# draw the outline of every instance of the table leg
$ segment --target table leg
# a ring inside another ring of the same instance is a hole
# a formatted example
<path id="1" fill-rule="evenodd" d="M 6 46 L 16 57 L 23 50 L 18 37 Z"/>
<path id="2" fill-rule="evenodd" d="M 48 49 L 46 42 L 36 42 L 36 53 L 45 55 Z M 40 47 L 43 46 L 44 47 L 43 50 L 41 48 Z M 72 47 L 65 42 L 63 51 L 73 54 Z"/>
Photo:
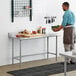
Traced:
<path id="1" fill-rule="evenodd" d="M 67 66 L 67 60 L 65 56 L 64 67 L 64 76 L 66 76 Z"/>
<path id="2" fill-rule="evenodd" d="M 21 56 L 21 39 L 20 42 L 20 67 L 22 62 L 21 59 L 22 61 Z"/>
<path id="3" fill-rule="evenodd" d="M 57 60 L 57 56 L 58 46 L 58 42 L 57 44 L 58 40 L 58 37 L 56 35 L 56 62 Z"/>
<path id="4" fill-rule="evenodd" d="M 49 57 L 49 37 L 47 37 L 47 60 Z"/>
<path id="5" fill-rule="evenodd" d="M 12 39 L 12 64 L 14 64 L 14 39 Z"/>
<path id="6" fill-rule="evenodd" d="M 46 52 L 45 47 L 45 43 L 46 45 L 45 41 L 46 41 L 44 37 L 44 39 L 43 46 L 44 44 L 43 51 L 45 53 Z M 46 55 L 44 54 L 44 58 L 46 58 Z"/>

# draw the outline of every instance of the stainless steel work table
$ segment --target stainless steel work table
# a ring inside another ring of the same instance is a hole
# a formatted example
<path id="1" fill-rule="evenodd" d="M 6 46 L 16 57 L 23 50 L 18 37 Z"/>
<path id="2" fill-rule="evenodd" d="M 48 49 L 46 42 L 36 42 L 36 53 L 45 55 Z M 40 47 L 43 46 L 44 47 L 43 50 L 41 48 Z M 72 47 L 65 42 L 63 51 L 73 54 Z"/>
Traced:
<path id="1" fill-rule="evenodd" d="M 12 38 L 12 64 L 14 64 L 14 59 L 19 60 L 20 64 L 22 63 L 22 57 L 31 56 L 43 54 L 47 54 L 47 60 L 49 58 L 49 54 L 51 54 L 56 55 L 56 60 L 57 62 L 57 53 L 58 49 L 57 51 L 58 47 L 58 43 L 57 45 L 58 41 L 58 35 L 54 34 L 46 34 L 42 36 L 37 37 L 25 38 L 18 38 L 14 35 L 13 35 L 10 33 L 8 33 L 8 36 L 11 40 Z M 47 42 L 47 51 L 46 52 L 37 54 L 27 55 L 22 56 L 22 52 L 21 47 L 22 43 L 20 42 L 23 40 L 29 40 L 36 39 L 40 39 L 41 38 L 46 38 Z M 55 37 L 56 39 L 56 53 L 53 53 L 49 52 L 49 38 L 51 37 Z M 14 52 L 15 54 L 14 49 L 14 39 L 18 39 L 20 43 L 19 44 L 20 48 L 19 46 L 20 49 L 19 52 L 19 56 L 14 57 Z"/>
<path id="2" fill-rule="evenodd" d="M 76 59 L 76 55 L 73 55 L 71 51 L 67 52 L 64 52 L 59 54 L 65 58 L 64 65 L 64 76 L 67 76 L 67 72 L 66 74 L 67 70 L 67 58 L 71 58 Z"/>

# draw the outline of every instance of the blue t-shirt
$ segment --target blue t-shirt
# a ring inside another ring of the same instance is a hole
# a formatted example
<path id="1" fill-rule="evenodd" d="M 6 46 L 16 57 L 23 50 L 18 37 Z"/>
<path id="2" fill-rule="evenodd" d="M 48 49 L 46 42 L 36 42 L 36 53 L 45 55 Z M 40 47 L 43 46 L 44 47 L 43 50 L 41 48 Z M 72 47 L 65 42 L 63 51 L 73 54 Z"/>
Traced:
<path id="1" fill-rule="evenodd" d="M 65 11 L 65 12 L 63 16 L 62 26 L 64 27 L 69 24 L 74 25 L 75 23 L 75 18 L 74 13 L 69 10 Z"/>

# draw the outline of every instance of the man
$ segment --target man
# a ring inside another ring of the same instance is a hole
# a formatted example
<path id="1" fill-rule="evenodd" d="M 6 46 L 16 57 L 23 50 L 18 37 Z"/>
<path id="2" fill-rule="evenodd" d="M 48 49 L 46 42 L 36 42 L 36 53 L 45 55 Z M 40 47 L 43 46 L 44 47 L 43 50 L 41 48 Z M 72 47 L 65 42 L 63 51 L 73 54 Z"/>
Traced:
<path id="1" fill-rule="evenodd" d="M 70 6 L 68 2 L 64 2 L 62 5 L 63 11 L 65 11 L 64 15 L 63 16 L 63 20 L 61 26 L 53 30 L 56 32 L 62 29 L 64 30 L 63 42 L 64 44 L 65 52 L 70 51 L 72 51 L 74 48 L 74 30 L 75 18 L 74 13 L 69 10 L 69 6 Z M 74 64 L 73 59 L 69 59 L 68 57 L 67 62 L 68 63 L 69 63 L 73 64 L 73 62 Z"/>

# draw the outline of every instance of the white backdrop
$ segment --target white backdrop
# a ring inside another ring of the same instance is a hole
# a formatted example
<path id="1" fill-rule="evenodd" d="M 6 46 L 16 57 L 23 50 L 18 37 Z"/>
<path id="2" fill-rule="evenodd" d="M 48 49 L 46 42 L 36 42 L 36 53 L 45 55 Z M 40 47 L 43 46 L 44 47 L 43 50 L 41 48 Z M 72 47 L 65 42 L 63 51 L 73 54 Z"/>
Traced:
<path id="1" fill-rule="evenodd" d="M 30 30 L 34 30 L 39 26 L 45 26 L 47 28 L 47 32 L 55 33 L 51 31 L 53 30 L 50 30 L 50 26 L 53 25 L 61 24 L 63 12 L 61 6 L 64 1 L 69 1 L 71 4 L 71 9 L 75 12 L 76 12 L 75 7 L 75 5 L 76 1 L 74 0 L 33 0 L 33 21 L 31 22 L 27 19 L 29 18 L 15 18 L 15 22 L 13 23 L 11 23 L 11 3 L 10 5 L 11 0 L 1 0 L 0 5 L 0 65 L 12 64 L 11 63 L 11 49 L 10 44 L 11 46 L 11 42 L 8 38 L 8 32 L 15 32 L 23 29 L 26 28 Z M 23 53 L 24 55 L 24 53 L 27 54 L 40 52 L 44 50 L 44 44 L 43 46 L 44 42 L 42 38 L 40 41 L 40 38 L 39 40 L 35 40 L 29 41 L 28 42 L 24 41 L 22 46 L 23 46 L 22 50 L 24 50 Z M 56 22 L 52 24 L 48 25 L 45 24 L 45 22 L 44 17 L 46 16 L 57 16 Z M 58 52 L 64 51 L 63 46 L 63 41 L 62 37 L 63 31 L 58 32 L 59 35 L 61 35 L 59 39 L 59 44 L 58 42 L 59 47 L 58 48 Z M 33 57 L 29 57 L 25 58 L 24 62 L 25 61 L 33 60 L 40 59 L 41 59 L 45 56 L 35 56 Z M 55 43 L 55 39 L 51 39 L 50 40 L 50 51 L 55 51 Z M 16 39 L 16 44 L 17 42 L 16 47 L 17 45 L 16 50 L 18 50 L 19 46 L 18 47 L 18 42 Z M 54 41 L 53 45 L 52 43 L 51 45 L 52 40 Z M 18 51 L 15 52 L 17 52 L 16 54 L 18 55 Z M 25 47 L 30 47 L 28 48 Z M 27 42 L 27 46 L 26 44 Z M 52 57 L 51 55 L 50 57 Z M 25 51 L 26 50 L 28 51 Z"/>

